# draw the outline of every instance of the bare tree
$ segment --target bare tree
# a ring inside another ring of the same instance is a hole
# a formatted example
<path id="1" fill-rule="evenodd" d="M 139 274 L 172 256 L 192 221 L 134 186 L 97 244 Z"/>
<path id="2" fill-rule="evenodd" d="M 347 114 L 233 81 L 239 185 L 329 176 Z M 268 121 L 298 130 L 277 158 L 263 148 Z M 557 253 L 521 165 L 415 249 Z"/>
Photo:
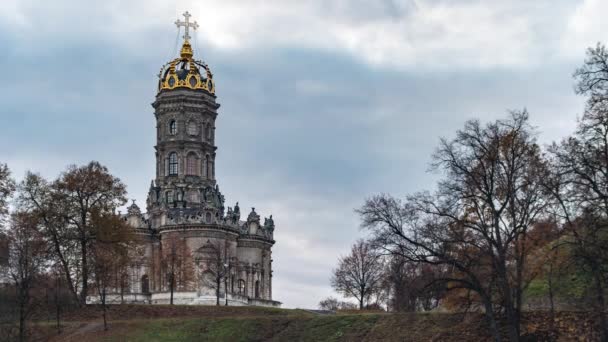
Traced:
<path id="1" fill-rule="evenodd" d="M 231 255 L 229 242 L 226 240 L 216 240 L 213 242 L 209 241 L 203 246 L 204 254 L 202 257 L 202 264 L 203 268 L 200 273 L 201 278 L 203 284 L 215 290 L 216 298 L 216 305 L 220 306 L 220 301 L 222 284 L 224 284 L 224 291 L 226 302 L 227 304 L 228 289 L 228 285 L 233 256 Z"/>
<path id="2" fill-rule="evenodd" d="M 36 284 L 36 282 L 43 272 L 47 262 L 45 241 L 36 228 L 38 222 L 36 216 L 26 212 L 17 212 L 12 215 L 10 228 L 8 231 L 9 251 L 8 274 L 16 289 L 17 293 L 16 299 L 19 317 L 19 341 L 27 341 L 26 328 L 26 322 L 32 311 L 33 307 L 33 301 L 32 290 Z"/>
<path id="3" fill-rule="evenodd" d="M 186 290 L 190 288 L 194 279 L 194 271 L 192 255 L 185 239 L 175 234 L 171 234 L 162 238 L 161 243 L 162 256 L 161 261 L 161 268 L 166 276 L 166 280 L 170 293 L 170 304 L 173 305 L 174 301 L 174 293 L 176 290 Z"/>
<path id="4" fill-rule="evenodd" d="M 547 204 L 541 181 L 546 175 L 546 168 L 528 122 L 528 114 L 524 112 L 513 112 L 510 119 L 497 121 L 484 127 L 477 121 L 468 121 L 453 141 L 442 139 L 434 158 L 433 168 L 444 172 L 445 178 L 439 182 L 435 195 L 424 193 L 409 197 L 405 203 L 386 195 L 373 197 L 358 211 L 363 220 L 363 225 L 374 233 L 377 243 L 393 254 L 400 255 L 412 261 L 443 267 L 446 273 L 439 281 L 449 284 L 450 289 L 463 288 L 478 295 L 482 302 L 496 341 L 501 341 L 494 305 L 498 304 L 505 313 L 509 340 L 519 341 L 519 324 L 527 251 L 525 244 L 528 230 L 543 213 Z"/>
<path id="5" fill-rule="evenodd" d="M 10 170 L 6 164 L 0 164 L 0 228 L 4 222 L 4 219 L 8 213 L 8 208 L 7 204 L 9 198 L 15 190 L 15 183 L 11 176 Z"/>
<path id="6" fill-rule="evenodd" d="M 0 229 L 4 227 L 5 218 L 8 213 L 8 200 L 15 190 L 15 183 L 6 164 L 0 164 Z M 0 267 L 6 266 L 9 258 L 8 238 L 0 230 Z"/>
<path id="7" fill-rule="evenodd" d="M 355 304 L 347 302 L 341 301 L 333 297 L 329 297 L 319 302 L 318 306 L 320 310 L 327 310 L 331 311 L 344 310 L 352 310 L 358 308 Z"/>
<path id="8" fill-rule="evenodd" d="M 363 309 L 365 305 L 374 293 L 379 290 L 383 273 L 383 265 L 381 255 L 379 255 L 371 245 L 363 240 L 359 240 L 352 246 L 350 255 L 340 258 L 338 266 L 333 272 L 331 283 L 334 289 L 346 297 L 353 297 L 359 302 L 359 309 Z"/>
<path id="9" fill-rule="evenodd" d="M 444 291 L 445 286 L 439 283 L 435 283 L 435 280 L 440 278 L 443 274 L 441 268 L 433 265 L 417 263 L 398 255 L 391 255 L 384 277 L 384 282 L 390 295 L 388 302 L 389 309 L 395 311 L 408 312 L 412 312 L 420 310 L 431 310 L 437 306 Z"/>
<path id="10" fill-rule="evenodd" d="M 61 197 L 50 183 L 38 174 L 28 172 L 23 180 L 18 187 L 18 191 L 17 202 L 19 206 L 28 210 L 39 217 L 40 221 L 39 229 L 47 241 L 49 249 L 48 253 L 51 257 L 66 279 L 66 285 L 76 302 L 80 304 L 80 299 L 78 293 L 79 269 L 78 265 L 79 255 L 78 244 L 75 240 L 75 234 L 73 229 L 70 225 L 68 216 L 65 207 L 66 203 L 62 201 Z"/>

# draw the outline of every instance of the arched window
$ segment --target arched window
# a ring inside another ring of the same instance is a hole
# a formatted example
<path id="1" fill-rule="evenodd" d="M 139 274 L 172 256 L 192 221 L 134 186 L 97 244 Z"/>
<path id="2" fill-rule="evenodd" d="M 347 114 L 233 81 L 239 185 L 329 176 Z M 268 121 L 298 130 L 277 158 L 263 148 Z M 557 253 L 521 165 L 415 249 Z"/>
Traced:
<path id="1" fill-rule="evenodd" d="M 141 293 L 149 293 L 149 279 L 147 275 L 143 275 L 141 278 Z"/>
<path id="2" fill-rule="evenodd" d="M 192 152 L 187 155 L 186 164 L 186 174 L 189 175 L 198 175 L 197 162 L 197 157 L 195 153 Z"/>
<path id="3" fill-rule="evenodd" d="M 175 152 L 171 152 L 169 156 L 169 175 L 177 175 L 178 173 L 178 160 L 177 155 Z"/>
<path id="4" fill-rule="evenodd" d="M 238 284 L 238 290 L 240 295 L 246 295 L 246 284 L 244 280 L 243 279 L 239 279 Z"/>
<path id="5" fill-rule="evenodd" d="M 207 212 L 205 216 L 205 219 L 206 223 L 211 223 L 212 216 L 211 213 Z"/>
<path id="6" fill-rule="evenodd" d="M 208 124 L 206 128 L 206 135 L 207 141 L 212 141 L 212 131 L 211 124 Z"/>
<path id="7" fill-rule="evenodd" d="M 255 285 L 255 298 L 259 298 L 260 296 L 260 281 L 258 280 L 256 280 Z"/>
<path id="8" fill-rule="evenodd" d="M 175 120 L 171 120 L 169 123 L 169 134 L 172 135 L 176 135 L 177 133 L 177 122 Z"/>

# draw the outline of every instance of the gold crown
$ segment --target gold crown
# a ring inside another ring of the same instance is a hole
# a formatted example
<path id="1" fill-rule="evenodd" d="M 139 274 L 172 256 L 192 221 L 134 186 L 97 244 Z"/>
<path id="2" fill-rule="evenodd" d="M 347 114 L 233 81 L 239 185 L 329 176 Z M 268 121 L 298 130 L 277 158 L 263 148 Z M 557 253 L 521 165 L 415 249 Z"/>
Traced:
<path id="1" fill-rule="evenodd" d="M 159 76 L 159 82 L 158 91 L 169 90 L 180 88 L 199 90 L 204 90 L 211 94 L 215 94 L 215 84 L 213 80 L 213 75 L 205 62 L 194 60 L 192 47 L 187 39 L 184 42 L 180 52 L 180 57 L 169 62 L 162 67 Z M 200 71 L 205 70 L 204 76 Z"/>

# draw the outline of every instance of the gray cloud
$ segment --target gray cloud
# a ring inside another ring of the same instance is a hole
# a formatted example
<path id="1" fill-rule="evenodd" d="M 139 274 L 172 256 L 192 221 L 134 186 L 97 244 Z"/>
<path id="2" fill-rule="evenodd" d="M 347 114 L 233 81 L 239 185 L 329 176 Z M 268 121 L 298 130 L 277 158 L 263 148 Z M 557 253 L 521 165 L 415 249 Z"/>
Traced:
<path id="1" fill-rule="evenodd" d="M 198 37 L 196 54 L 208 61 L 217 79 L 218 100 L 222 105 L 217 123 L 218 179 L 230 205 L 238 199 L 243 207 L 253 206 L 263 215 L 274 214 L 276 225 L 274 296 L 290 307 L 313 306 L 330 292 L 329 278 L 338 256 L 347 252 L 351 243 L 364 234 L 353 211 L 367 196 L 381 191 L 400 195 L 432 187 L 437 175 L 426 173 L 431 154 L 441 136 L 450 136 L 471 117 L 489 120 L 505 116 L 507 110 L 527 107 L 540 131 L 540 141 L 549 142 L 571 132 L 583 101 L 572 93 L 571 73 L 582 60 L 585 46 L 567 47 L 564 41 L 591 42 L 604 38 L 580 22 L 603 5 L 589 1 L 575 8 L 567 2 L 551 2 L 550 10 L 535 2 L 515 1 L 493 6 L 477 1 L 406 1 L 360 2 L 284 2 L 261 6 L 226 1 L 221 3 L 184 3 L 204 25 Z M 130 195 L 142 204 L 154 172 L 154 119 L 150 105 L 155 96 L 156 72 L 174 51 L 175 33 L 170 25 L 182 8 L 176 9 L 158 1 L 139 8 L 135 2 L 121 8 L 118 1 L 108 1 L 93 9 L 81 2 L 59 1 L 46 5 L 10 0 L 0 11 L 0 64 L 4 74 L 0 94 L 0 157 L 20 176 L 29 168 L 54 178 L 68 164 L 99 160 L 128 185 Z"/>

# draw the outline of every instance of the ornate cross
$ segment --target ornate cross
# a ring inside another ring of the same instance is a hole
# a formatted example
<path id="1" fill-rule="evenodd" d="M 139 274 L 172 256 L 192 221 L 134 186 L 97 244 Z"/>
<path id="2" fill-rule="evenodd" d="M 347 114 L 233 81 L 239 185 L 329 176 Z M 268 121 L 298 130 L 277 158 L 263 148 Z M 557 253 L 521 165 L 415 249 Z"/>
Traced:
<path id="1" fill-rule="evenodd" d="M 185 17 L 185 21 L 180 21 L 178 18 L 175 23 L 179 30 L 180 26 L 186 27 L 185 28 L 185 32 L 184 37 L 183 35 L 184 40 L 189 41 L 190 37 L 189 34 L 189 29 L 190 27 L 196 30 L 199 26 L 196 21 L 192 22 L 188 21 L 191 16 L 187 10 L 183 15 Z"/>

